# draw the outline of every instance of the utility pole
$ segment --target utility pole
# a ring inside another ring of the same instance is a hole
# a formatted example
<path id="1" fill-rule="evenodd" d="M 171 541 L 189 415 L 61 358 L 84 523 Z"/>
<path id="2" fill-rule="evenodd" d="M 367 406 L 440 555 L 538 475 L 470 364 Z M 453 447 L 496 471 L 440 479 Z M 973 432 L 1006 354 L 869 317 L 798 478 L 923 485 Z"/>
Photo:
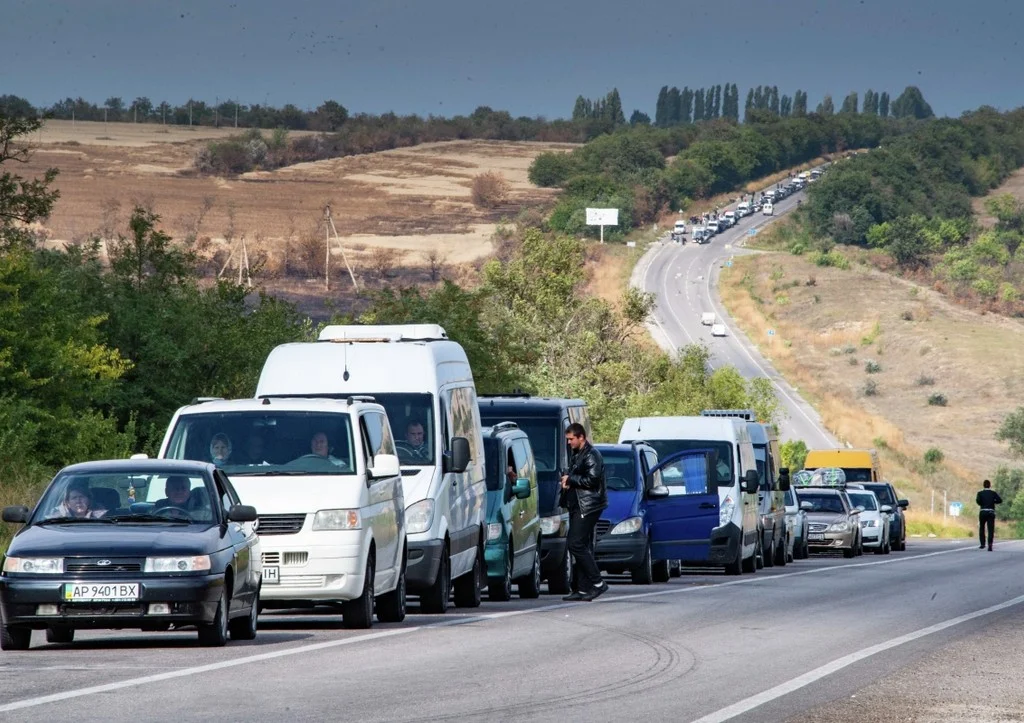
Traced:
<path id="1" fill-rule="evenodd" d="M 189 125 L 191 128 L 192 124 L 192 103 L 191 98 L 188 105 L 189 111 Z"/>
<path id="2" fill-rule="evenodd" d="M 234 105 L 235 116 L 234 121 L 234 126 L 236 130 L 238 126 L 238 102 L 236 101 Z"/>
<path id="3" fill-rule="evenodd" d="M 325 208 L 324 220 L 325 222 L 325 245 L 326 249 L 325 268 L 325 290 L 329 290 L 330 247 L 331 235 L 332 231 L 336 239 L 351 280 L 353 284 L 354 289 L 358 291 L 358 286 L 352 269 L 345 253 L 343 245 L 338 237 L 337 232 L 331 214 L 329 203 Z"/>

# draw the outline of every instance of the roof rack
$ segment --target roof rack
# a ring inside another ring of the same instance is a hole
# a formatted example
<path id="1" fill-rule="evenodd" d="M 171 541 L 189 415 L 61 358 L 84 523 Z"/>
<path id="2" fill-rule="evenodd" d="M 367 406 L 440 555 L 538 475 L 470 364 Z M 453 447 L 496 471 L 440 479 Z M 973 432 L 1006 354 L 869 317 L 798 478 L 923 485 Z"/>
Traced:
<path id="1" fill-rule="evenodd" d="M 196 397 L 191 400 L 190 405 L 196 405 L 216 401 L 220 401 L 224 400 L 224 397 Z"/>
<path id="2" fill-rule="evenodd" d="M 757 421 L 755 411 L 751 409 L 724 409 L 716 410 L 710 409 L 701 411 L 701 416 L 710 417 L 719 417 L 738 418 L 753 422 Z"/>
<path id="3" fill-rule="evenodd" d="M 478 398 L 489 399 L 510 397 L 511 398 L 529 398 L 533 396 L 532 394 L 519 390 L 514 390 L 516 391 L 506 393 L 496 394 L 482 394 L 478 395 Z"/>
<path id="4" fill-rule="evenodd" d="M 819 468 L 815 470 L 801 470 L 791 475 L 791 483 L 793 487 L 804 488 L 810 487 L 838 489 L 845 489 L 847 485 L 845 471 L 841 468 Z"/>
<path id="5" fill-rule="evenodd" d="M 347 397 L 347 405 L 350 406 L 354 403 L 365 402 L 373 403 L 377 401 L 374 396 L 368 395 L 354 395 Z"/>
<path id="6" fill-rule="evenodd" d="M 504 421 L 491 425 L 491 435 L 504 431 L 518 430 L 519 428 L 517 423 L 510 421 Z"/>
<path id="7" fill-rule="evenodd" d="M 350 343 L 420 342 L 449 340 L 444 328 L 436 324 L 399 324 L 395 325 L 329 325 L 322 328 L 317 340 L 323 342 Z"/>

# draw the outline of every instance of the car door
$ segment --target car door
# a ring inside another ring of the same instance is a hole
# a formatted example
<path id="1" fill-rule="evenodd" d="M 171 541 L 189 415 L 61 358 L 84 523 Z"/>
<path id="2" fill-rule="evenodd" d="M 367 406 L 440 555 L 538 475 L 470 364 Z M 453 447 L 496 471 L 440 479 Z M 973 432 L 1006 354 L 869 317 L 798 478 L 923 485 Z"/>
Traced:
<path id="1" fill-rule="evenodd" d="M 391 589 L 398 574 L 401 561 L 397 525 L 397 510 L 399 477 L 383 478 L 371 478 L 367 475 L 367 488 L 366 505 L 361 511 L 363 522 L 371 531 L 377 550 L 375 585 L 377 589 Z M 360 415 L 360 427 L 368 468 L 372 466 L 374 457 L 379 454 L 396 455 L 389 423 L 382 413 L 370 410 Z"/>
<path id="2" fill-rule="evenodd" d="M 713 529 L 719 525 L 719 501 L 714 472 L 717 455 L 713 450 L 691 450 L 671 455 L 658 463 L 649 473 L 660 475 L 662 485 L 651 488 L 647 494 L 646 506 L 652 547 L 652 558 L 660 560 L 702 561 L 707 559 L 710 551 L 710 536 Z"/>
<path id="3" fill-rule="evenodd" d="M 262 563 L 260 543 L 256 522 L 247 522 L 240 525 L 245 536 L 245 544 L 248 550 L 247 554 L 249 561 L 248 588 L 244 594 L 254 598 L 259 589 L 262 573 Z M 222 481 L 226 492 L 233 504 L 244 504 L 230 480 L 225 474 Z"/>
<path id="4" fill-rule="evenodd" d="M 222 521 L 221 528 L 224 546 L 232 549 L 233 586 L 231 592 L 230 611 L 247 610 L 252 603 L 255 595 L 255 589 L 251 586 L 252 570 L 252 546 L 249 539 L 252 532 L 251 527 L 252 523 L 240 523 L 227 520 L 227 514 L 233 505 L 240 503 L 224 472 L 218 469 L 213 472 L 217 499 L 210 501 L 216 515 Z M 251 526 L 248 531 L 246 525 Z"/>
<path id="5" fill-rule="evenodd" d="M 539 532 L 539 521 L 537 513 L 535 473 L 530 485 L 531 493 L 529 497 L 522 499 L 512 496 L 511 521 L 514 544 L 513 574 L 516 578 L 528 573 L 533 560 L 533 552 Z M 532 456 L 529 452 L 528 443 L 526 439 L 514 439 L 510 446 L 510 450 L 517 479 L 531 479 Z"/>

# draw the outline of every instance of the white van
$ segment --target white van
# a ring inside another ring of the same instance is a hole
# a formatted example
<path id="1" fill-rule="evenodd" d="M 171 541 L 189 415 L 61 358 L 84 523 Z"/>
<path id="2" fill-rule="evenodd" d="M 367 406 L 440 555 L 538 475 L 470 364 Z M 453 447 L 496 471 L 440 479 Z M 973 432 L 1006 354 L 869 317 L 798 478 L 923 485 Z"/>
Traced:
<path id="1" fill-rule="evenodd" d="M 173 417 L 160 450 L 160 458 L 211 461 L 227 473 L 242 500 L 260 509 L 257 531 L 262 543 L 262 607 L 278 608 L 340 602 L 346 628 L 369 628 L 374 611 L 381 622 L 401 622 L 406 614 L 406 539 L 402 480 L 390 424 L 384 408 L 368 399 L 352 398 L 346 401 L 322 399 L 284 399 L 209 401 L 182 407 Z"/>
<path id="2" fill-rule="evenodd" d="M 618 440 L 620 444 L 643 440 L 658 452 L 659 464 L 652 472 L 654 486 L 666 488 L 647 500 L 648 519 L 653 521 L 652 545 L 655 559 L 680 559 L 684 564 L 722 566 L 728 575 L 755 571 L 759 557 L 758 504 L 759 475 L 753 448 L 745 421 L 737 418 L 695 416 L 627 418 L 623 423 Z"/>
<path id="3" fill-rule="evenodd" d="M 701 318 L 701 324 L 705 326 L 713 326 L 716 322 L 716 316 L 715 312 L 703 312 Z"/>
<path id="4" fill-rule="evenodd" d="M 774 216 L 774 207 L 772 202 L 766 202 L 762 208 L 762 214 L 766 216 Z"/>
<path id="5" fill-rule="evenodd" d="M 682 220 L 677 220 L 674 225 L 672 234 L 686 235 L 687 231 L 685 222 Z"/>
<path id="6" fill-rule="evenodd" d="M 370 395 L 386 409 L 393 428 L 402 472 L 408 545 L 407 582 L 409 593 L 418 595 L 423 612 L 444 613 L 453 587 L 456 606 L 478 607 L 485 574 L 484 554 L 486 497 L 483 445 L 475 385 L 466 354 L 460 345 L 448 339 L 445 330 L 437 325 L 326 326 L 316 342 L 284 344 L 275 348 L 266 360 L 255 393 L 260 398 L 302 396 L 343 398 L 355 395 Z"/>

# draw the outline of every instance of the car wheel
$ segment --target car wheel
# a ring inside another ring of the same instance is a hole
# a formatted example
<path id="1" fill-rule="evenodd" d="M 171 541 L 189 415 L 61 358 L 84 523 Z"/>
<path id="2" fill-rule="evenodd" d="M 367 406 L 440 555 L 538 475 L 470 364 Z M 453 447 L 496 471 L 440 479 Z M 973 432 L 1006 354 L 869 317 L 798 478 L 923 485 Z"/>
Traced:
<path id="1" fill-rule="evenodd" d="M 482 548 L 478 544 L 477 553 L 471 571 L 467 574 L 454 581 L 454 600 L 457 607 L 475 608 L 480 606 L 482 600 L 483 564 L 483 555 Z"/>
<path id="2" fill-rule="evenodd" d="M 856 556 L 856 547 L 851 547 L 849 548 L 843 549 L 842 553 L 844 558 L 850 559 Z"/>
<path id="3" fill-rule="evenodd" d="M 755 558 L 756 569 L 763 569 L 765 565 L 763 538 L 759 538 L 758 542 L 756 546 Z"/>
<path id="4" fill-rule="evenodd" d="M 680 560 L 672 560 L 670 566 L 670 577 L 677 578 L 682 576 L 682 565 Z"/>
<path id="5" fill-rule="evenodd" d="M 654 582 L 661 583 L 668 582 L 671 576 L 671 562 L 666 560 L 664 561 L 659 561 L 652 564 L 652 578 Z"/>
<path id="6" fill-rule="evenodd" d="M 446 613 L 449 603 L 451 584 L 450 575 L 450 561 L 449 548 L 446 543 L 443 548 L 436 578 L 433 584 L 420 594 L 420 606 L 422 613 L 441 614 Z"/>
<path id="7" fill-rule="evenodd" d="M 230 598 L 225 587 L 219 599 L 213 623 L 203 623 L 198 626 L 198 636 L 199 644 L 204 647 L 221 647 L 225 645 L 228 639 L 228 615 Z M 225 585 L 230 581 L 225 578 Z"/>
<path id="8" fill-rule="evenodd" d="M 407 562 L 403 553 L 398 580 L 393 591 L 380 595 L 376 600 L 376 615 L 379 622 L 386 623 L 399 623 L 405 619 L 407 611 L 407 587 L 406 578 Z"/>
<path id="9" fill-rule="evenodd" d="M 503 574 L 500 578 L 488 578 L 488 589 L 489 599 L 493 601 L 508 601 L 512 595 L 512 558 L 513 552 L 511 544 L 506 553 Z"/>
<path id="10" fill-rule="evenodd" d="M 640 585 L 650 585 L 653 581 L 653 576 L 650 541 L 646 545 L 644 555 L 640 564 L 630 570 L 632 583 Z"/>
<path id="11" fill-rule="evenodd" d="M 785 537 L 779 544 L 776 551 L 775 562 L 776 565 L 782 567 L 786 565 L 788 561 L 788 546 Z"/>
<path id="12" fill-rule="evenodd" d="M 566 548 L 564 559 L 556 575 L 548 578 L 548 588 L 550 593 L 555 594 L 565 594 L 570 592 L 573 580 L 574 568 L 572 556 Z"/>
<path id="13" fill-rule="evenodd" d="M 65 644 L 72 643 L 74 639 L 75 629 L 67 626 L 53 626 L 46 629 L 46 642 L 53 644 Z"/>
<path id="14" fill-rule="evenodd" d="M 777 546 L 774 541 L 774 534 L 772 540 L 766 552 L 762 543 L 762 557 L 763 567 L 768 568 L 774 567 L 776 560 Z"/>
<path id="15" fill-rule="evenodd" d="M 229 621 L 229 630 L 230 638 L 235 641 L 255 639 L 257 634 L 259 609 L 259 591 L 258 589 L 249 613 L 247 616 L 233 619 Z"/>
<path id="16" fill-rule="evenodd" d="M 540 555 L 539 550 L 535 550 L 534 561 L 529 575 L 517 581 L 519 597 L 526 599 L 534 599 L 539 597 L 541 593 L 541 572 Z"/>
<path id="17" fill-rule="evenodd" d="M 16 626 L 0 625 L 0 650 L 7 651 L 24 651 L 30 648 L 32 629 Z"/>
<path id="18" fill-rule="evenodd" d="M 741 563 L 742 572 L 747 573 L 755 573 L 759 566 L 758 565 L 760 542 L 756 542 L 754 553 L 748 558 L 743 559 Z"/>
<path id="19" fill-rule="evenodd" d="M 353 600 L 342 602 L 342 608 L 343 622 L 345 627 L 349 629 L 369 629 L 372 625 L 374 606 L 375 560 L 375 554 L 372 548 L 368 556 L 364 578 L 364 587 L 359 597 Z"/>

